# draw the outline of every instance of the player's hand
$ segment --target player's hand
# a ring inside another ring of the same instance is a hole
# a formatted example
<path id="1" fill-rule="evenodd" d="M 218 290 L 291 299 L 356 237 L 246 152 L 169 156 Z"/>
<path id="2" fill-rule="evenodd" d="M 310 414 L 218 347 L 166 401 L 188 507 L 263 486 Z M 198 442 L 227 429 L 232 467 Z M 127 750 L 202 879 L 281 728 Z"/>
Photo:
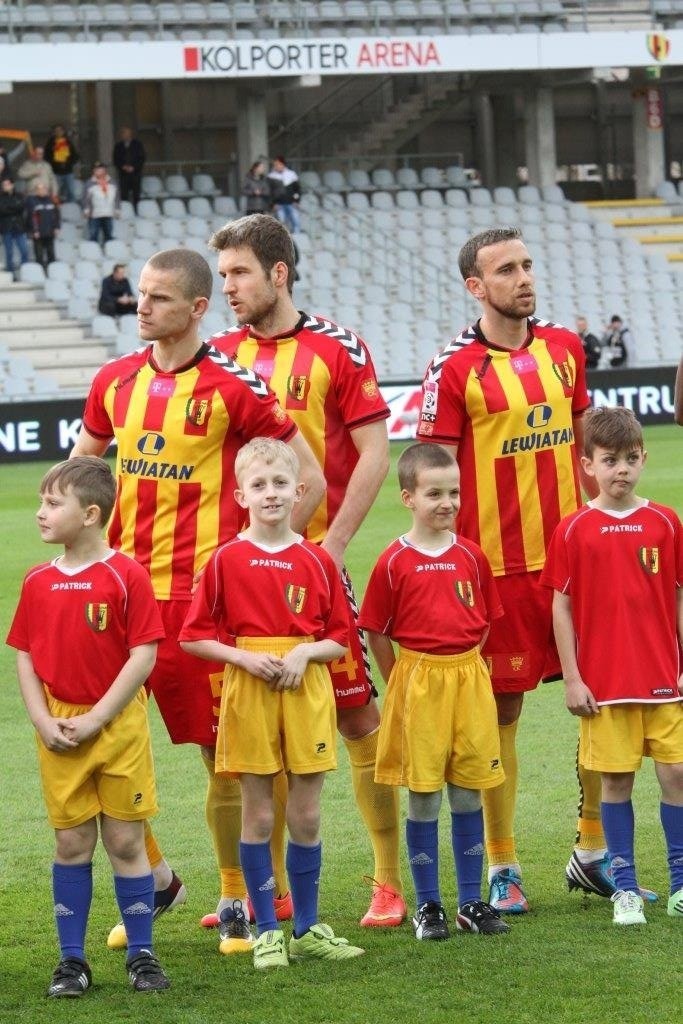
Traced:
<path id="1" fill-rule="evenodd" d="M 97 735 L 101 730 L 102 724 L 89 713 L 85 713 L 66 720 L 64 727 L 65 734 L 75 741 L 77 745 L 90 739 Z"/>
<path id="2" fill-rule="evenodd" d="M 71 736 L 67 729 L 69 719 L 50 717 L 36 726 L 39 735 L 46 748 L 52 751 L 58 752 L 65 751 L 78 747 L 78 741 Z"/>
<path id="3" fill-rule="evenodd" d="M 574 681 L 565 681 L 565 691 L 566 705 L 571 714 L 581 717 L 590 717 L 599 714 L 599 708 L 596 701 L 590 690 L 582 680 L 579 679 Z"/>
<path id="4" fill-rule="evenodd" d="M 309 662 L 308 654 L 306 649 L 309 645 L 304 642 L 288 652 L 283 660 L 283 666 L 278 689 L 283 690 L 298 690 Z"/>
<path id="5" fill-rule="evenodd" d="M 282 659 L 268 653 L 260 653 L 241 650 L 239 663 L 241 667 L 251 674 L 264 680 L 272 691 L 279 689 L 279 681 L 283 665 Z"/>

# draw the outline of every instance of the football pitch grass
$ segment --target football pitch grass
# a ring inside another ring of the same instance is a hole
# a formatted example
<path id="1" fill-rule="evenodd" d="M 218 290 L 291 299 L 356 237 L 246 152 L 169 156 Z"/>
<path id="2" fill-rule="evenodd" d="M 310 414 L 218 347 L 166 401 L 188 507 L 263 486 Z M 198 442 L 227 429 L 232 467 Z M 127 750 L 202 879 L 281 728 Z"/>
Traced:
<path id="1" fill-rule="evenodd" d="M 324 862 L 320 904 L 322 920 L 366 950 L 365 956 L 342 964 L 300 964 L 262 975 L 254 971 L 250 955 L 220 956 L 216 933 L 200 930 L 198 919 L 216 905 L 217 879 L 202 810 L 207 776 L 194 747 L 171 747 L 154 708 L 152 718 L 161 812 L 154 826 L 163 848 L 188 887 L 188 905 L 162 918 L 155 930 L 156 951 L 172 979 L 171 991 L 157 996 L 135 995 L 127 985 L 123 955 L 106 950 L 106 935 L 117 917 L 108 862 L 100 846 L 95 856 L 95 891 L 86 946 L 95 986 L 82 1000 L 47 1001 L 43 993 L 58 958 L 49 884 L 54 840 L 45 819 L 38 783 L 33 736 L 17 691 L 13 651 L 0 647 L 3 711 L 0 721 L 0 755 L 3 784 L 0 809 L 0 1020 L 34 1024 L 35 1020 L 94 1022 L 205 1022 L 226 1020 L 241 1024 L 394 1024 L 399 1020 L 435 1024 L 460 1020 L 520 1024 L 544 1020 L 558 1024 L 673 1024 L 681 1019 L 680 953 L 683 946 L 683 922 L 666 917 L 667 873 L 658 810 L 659 800 L 651 762 L 647 760 L 637 778 L 634 796 L 640 880 L 660 893 L 660 902 L 647 908 L 648 926 L 615 929 L 608 900 L 567 892 L 563 872 L 573 844 L 577 795 L 573 768 L 577 732 L 575 720 L 565 711 L 561 684 L 547 685 L 527 697 L 518 735 L 520 762 L 518 844 L 532 913 L 512 921 L 510 935 L 490 937 L 456 933 L 454 877 L 446 807 L 442 810 L 440 859 L 443 898 L 454 931 L 448 943 L 417 943 L 408 924 L 389 930 L 362 930 L 358 925 L 371 893 L 363 877 L 371 872 L 372 856 L 352 798 L 346 751 L 340 743 L 339 770 L 328 777 L 323 796 Z M 0 466 L 0 520 L 2 535 L 0 627 L 4 641 L 24 569 L 57 553 L 40 542 L 34 519 L 38 484 L 47 465 Z M 408 527 L 393 469 L 347 560 L 360 592 L 380 549 Z M 646 430 L 649 459 L 639 492 L 682 510 L 683 486 L 680 459 L 683 431 L 673 426 Z M 412 887 L 402 839 L 402 867 L 409 906 L 413 909 Z M 402 824 L 407 802 L 401 793 Z"/>

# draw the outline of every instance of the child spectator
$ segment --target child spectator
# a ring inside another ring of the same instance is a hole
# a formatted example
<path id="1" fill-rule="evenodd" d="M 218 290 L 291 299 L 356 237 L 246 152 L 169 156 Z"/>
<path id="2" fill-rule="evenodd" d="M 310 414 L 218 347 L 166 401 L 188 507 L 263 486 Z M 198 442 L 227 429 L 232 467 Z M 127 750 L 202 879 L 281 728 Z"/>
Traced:
<path id="1" fill-rule="evenodd" d="M 287 822 L 290 834 L 286 862 L 294 910 L 294 933 L 289 944 L 290 959 L 346 960 L 364 953 L 318 921 L 318 890 L 321 866 L 320 798 L 325 772 L 336 768 L 335 704 L 329 675 L 322 665 L 344 655 L 348 641 L 348 618 L 338 570 L 327 552 L 291 531 L 291 511 L 303 493 L 297 457 L 283 442 L 258 437 L 241 448 L 235 461 L 236 501 L 249 512 L 249 528 L 214 553 L 203 575 L 180 636 L 181 646 L 192 654 L 226 664 L 216 752 L 216 772 L 239 774 L 242 796 L 242 830 L 240 858 L 260 937 L 253 944 L 254 967 L 260 969 L 288 965 L 284 936 L 276 921 L 270 841 L 273 823 L 273 778 L 284 769 L 288 778 Z M 220 913 L 225 945 L 237 942 L 249 950 L 252 941 L 241 900 Z"/>
<path id="2" fill-rule="evenodd" d="M 402 502 L 412 513 L 412 529 L 388 547 L 373 568 L 358 622 L 368 633 L 368 642 L 388 687 L 380 727 L 375 778 L 382 783 L 409 787 L 406 839 L 418 904 L 413 926 L 418 940 L 439 940 L 449 938 L 447 916 L 441 901 L 438 872 L 438 819 L 444 782 L 447 788 L 452 820 L 451 834 L 458 890 L 457 929 L 488 934 L 509 932 L 509 927 L 489 903 L 480 900 L 483 857 L 483 820 L 480 790 L 503 782 L 495 704 L 489 674 L 480 652 L 492 618 L 503 614 L 488 563 L 478 546 L 452 533 L 454 518 L 460 508 L 460 476 L 455 458 L 442 446 L 417 444 L 405 449 L 397 463 Z M 399 645 L 397 658 L 391 640 Z"/>
<path id="3" fill-rule="evenodd" d="M 585 766 L 601 773 L 602 791 L 601 813 L 616 889 L 612 898 L 615 925 L 644 924 L 643 902 L 634 864 L 634 818 L 631 798 L 635 775 L 644 755 L 652 756 L 661 790 L 660 816 L 667 846 L 671 891 L 667 911 L 670 916 L 683 918 L 683 685 L 679 643 L 683 638 L 683 541 L 680 520 L 673 510 L 634 494 L 646 459 L 641 428 L 632 412 L 624 408 L 595 408 L 586 413 L 584 469 L 599 484 L 599 494 L 584 507 L 561 521 L 553 534 L 542 582 L 553 589 L 554 629 L 565 681 L 567 708 L 580 718 L 580 758 Z"/>
<path id="4" fill-rule="evenodd" d="M 32 237 L 36 261 L 46 269 L 48 265 L 55 261 L 54 242 L 61 226 L 61 217 L 59 207 L 43 182 L 38 181 L 35 185 L 33 192 L 25 200 L 28 231 Z"/>
<path id="5" fill-rule="evenodd" d="M 43 541 L 64 546 L 64 554 L 27 572 L 7 643 L 17 649 L 17 669 L 22 697 L 37 735 L 39 769 L 49 821 L 55 830 L 56 852 L 53 868 L 54 910 L 61 954 L 47 993 L 51 997 L 80 997 L 93 983 L 85 953 L 85 936 L 92 894 L 92 861 L 99 829 L 114 872 L 114 889 L 128 933 L 127 971 L 134 991 L 149 992 L 169 988 L 169 982 L 152 949 L 154 883 L 144 846 L 144 822 L 157 808 L 144 682 L 155 662 L 157 641 L 164 635 L 147 572 L 132 559 L 111 550 L 101 536 L 114 504 L 115 483 L 106 461 L 85 455 L 54 466 L 42 479 L 37 520 Z"/>

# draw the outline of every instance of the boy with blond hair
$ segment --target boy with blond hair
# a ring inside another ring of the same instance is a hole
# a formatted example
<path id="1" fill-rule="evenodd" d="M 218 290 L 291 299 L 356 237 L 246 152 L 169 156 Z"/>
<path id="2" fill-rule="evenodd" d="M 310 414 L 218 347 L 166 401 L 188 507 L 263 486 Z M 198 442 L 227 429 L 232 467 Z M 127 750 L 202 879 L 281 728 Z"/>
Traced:
<path id="1" fill-rule="evenodd" d="M 644 755 L 652 757 L 661 790 L 660 815 L 666 842 L 671 886 L 667 909 L 670 916 L 683 918 L 683 683 L 679 648 L 683 634 L 683 532 L 676 512 L 635 494 L 647 455 L 640 425 L 631 411 L 624 408 L 597 408 L 586 413 L 584 471 L 599 484 L 599 496 L 560 522 L 552 538 L 542 583 L 553 589 L 553 622 L 565 682 L 567 708 L 580 718 L 580 757 L 584 766 L 600 773 L 602 784 L 601 814 L 616 890 L 612 897 L 614 925 L 646 924 L 634 860 L 634 816 L 631 798 L 635 775 Z"/>
<path id="2" fill-rule="evenodd" d="M 478 546 L 453 534 L 453 522 L 460 506 L 460 478 L 454 456 L 441 446 L 417 444 L 406 449 L 397 461 L 402 503 L 412 512 L 412 528 L 388 547 L 373 569 L 361 610 L 360 624 L 367 631 L 369 644 L 388 687 L 383 708 L 376 767 L 376 780 L 392 786 L 407 786 L 409 793 L 406 838 L 418 905 L 413 925 L 418 940 L 441 940 L 449 937 L 447 916 L 441 901 L 438 872 L 438 818 L 445 783 L 451 811 L 451 834 L 458 890 L 457 929 L 485 934 L 501 934 L 510 930 L 497 911 L 480 897 L 484 845 L 481 791 L 503 782 L 495 706 L 489 673 L 480 653 L 492 619 L 502 613 L 489 564 Z M 399 645 L 397 658 L 391 640 Z"/>
<path id="3" fill-rule="evenodd" d="M 242 797 L 241 863 L 259 934 L 252 950 L 256 969 L 287 966 L 289 959 L 345 960 L 363 953 L 318 921 L 318 891 L 321 868 L 320 799 L 325 773 L 336 768 L 334 697 L 324 664 L 345 654 L 348 632 L 345 598 L 332 556 L 291 529 L 292 510 L 303 494 L 298 459 L 289 447 L 276 439 L 256 438 L 239 450 L 235 463 L 236 502 L 249 513 L 249 526 L 233 540 L 219 548 L 209 560 L 180 635 L 181 646 L 192 654 L 226 664 L 216 751 L 216 772 L 239 775 Z M 294 931 L 287 954 L 284 935 L 276 919 L 273 868 L 270 846 L 274 815 L 273 780 L 284 768 L 288 781 L 287 823 L 290 835 L 286 860 L 294 912 Z"/>
<path id="4" fill-rule="evenodd" d="M 157 643 L 164 634 L 147 572 L 132 559 L 109 548 L 101 534 L 114 506 L 115 483 L 106 461 L 88 455 L 57 464 L 42 479 L 37 520 L 43 541 L 64 546 L 64 554 L 27 572 L 7 641 L 16 650 L 20 691 L 36 733 L 41 781 L 49 820 L 55 830 L 56 852 L 53 868 L 54 911 L 62 956 L 46 993 L 51 997 L 79 997 L 93 984 L 85 954 L 85 936 L 92 894 L 92 860 L 99 832 L 113 869 L 115 894 L 128 932 L 127 970 L 134 991 L 149 992 L 168 988 L 169 981 L 152 951 L 154 883 L 144 844 L 144 821 L 158 811 L 147 712 L 147 699 L 143 685 L 155 662 Z"/>

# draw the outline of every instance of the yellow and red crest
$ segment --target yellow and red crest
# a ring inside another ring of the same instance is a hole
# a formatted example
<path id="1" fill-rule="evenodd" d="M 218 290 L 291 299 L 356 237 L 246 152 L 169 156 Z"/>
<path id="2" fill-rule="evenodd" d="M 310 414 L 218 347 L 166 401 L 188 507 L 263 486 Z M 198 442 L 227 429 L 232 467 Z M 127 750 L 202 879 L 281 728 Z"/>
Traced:
<path id="1" fill-rule="evenodd" d="M 210 413 L 211 405 L 209 399 L 189 399 L 186 408 L 186 417 L 187 421 L 195 426 L 203 426 L 206 422 Z"/>
<path id="2" fill-rule="evenodd" d="M 307 590 L 306 587 L 288 583 L 285 587 L 285 598 L 290 609 L 293 613 L 298 614 L 302 611 L 305 602 Z"/>
<path id="3" fill-rule="evenodd" d="M 102 632 L 107 630 L 109 609 L 107 603 L 86 603 L 85 610 L 86 621 L 91 629 L 95 632 Z"/>
<path id="4" fill-rule="evenodd" d="M 659 61 L 667 59 L 670 53 L 671 44 L 667 36 L 661 33 L 651 33 L 647 35 L 647 45 L 648 51 L 654 59 Z"/>
<path id="5" fill-rule="evenodd" d="M 659 573 L 659 549 L 656 547 L 641 547 L 638 552 L 640 562 L 647 573 L 654 575 Z"/>
<path id="6" fill-rule="evenodd" d="M 304 375 L 290 375 L 287 381 L 287 392 L 290 397 L 297 401 L 303 401 L 307 395 L 310 385 L 309 379 Z"/>
<path id="7" fill-rule="evenodd" d="M 368 378 L 361 383 L 361 389 L 365 398 L 372 399 L 376 397 L 378 393 L 378 389 L 377 382 L 372 378 Z"/>
<path id="8" fill-rule="evenodd" d="M 457 579 L 454 583 L 457 597 L 461 603 L 468 607 L 473 607 L 475 602 L 472 582 L 469 580 L 462 581 Z"/>

